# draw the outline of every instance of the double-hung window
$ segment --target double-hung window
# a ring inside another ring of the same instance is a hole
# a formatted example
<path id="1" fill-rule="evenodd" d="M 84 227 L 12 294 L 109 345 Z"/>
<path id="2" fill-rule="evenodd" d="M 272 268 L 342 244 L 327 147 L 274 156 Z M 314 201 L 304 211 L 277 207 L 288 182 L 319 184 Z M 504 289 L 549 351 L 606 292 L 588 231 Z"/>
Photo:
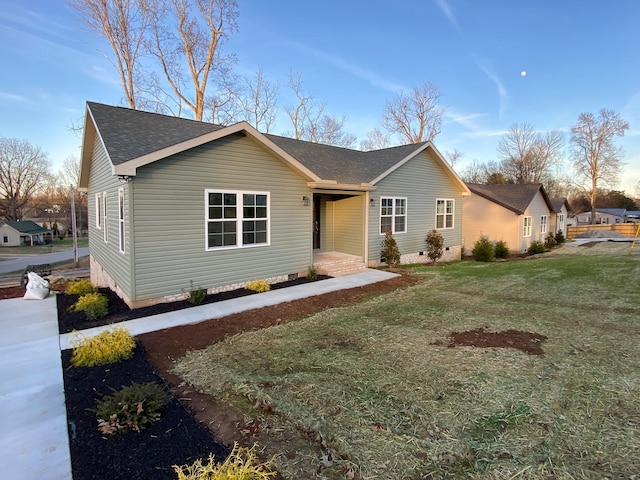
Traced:
<path id="1" fill-rule="evenodd" d="M 108 242 L 108 208 L 107 193 L 106 191 L 102 193 L 102 211 L 103 215 L 102 220 L 103 238 L 105 243 Z"/>
<path id="2" fill-rule="evenodd" d="M 382 197 L 380 205 L 380 234 L 385 234 L 389 229 L 394 233 L 406 233 L 407 229 L 407 198 L 386 197 Z"/>
<path id="3" fill-rule="evenodd" d="M 523 237 L 530 237 L 532 232 L 532 217 L 528 216 L 527 216 L 523 218 Z"/>
<path id="4" fill-rule="evenodd" d="M 548 230 L 548 219 L 547 215 L 542 215 L 540 218 L 540 233 L 542 234 L 546 234 Z"/>
<path id="5" fill-rule="evenodd" d="M 454 199 L 436 199 L 436 229 L 450 229 L 454 228 Z"/>
<path id="6" fill-rule="evenodd" d="M 237 248 L 261 245 L 268 245 L 270 241 L 269 193 L 263 192 L 252 192 L 205 190 L 206 218 L 206 250 L 229 248 Z"/>

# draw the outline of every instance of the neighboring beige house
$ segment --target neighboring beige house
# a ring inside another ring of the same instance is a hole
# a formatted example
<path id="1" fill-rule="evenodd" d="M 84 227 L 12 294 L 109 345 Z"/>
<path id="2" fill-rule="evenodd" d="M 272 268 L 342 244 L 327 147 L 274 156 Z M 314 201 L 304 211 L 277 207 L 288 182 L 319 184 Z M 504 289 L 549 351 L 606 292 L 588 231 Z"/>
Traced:
<path id="1" fill-rule="evenodd" d="M 550 200 L 553 207 L 553 212 L 551 212 L 551 219 L 552 231 L 554 234 L 561 231 L 566 239 L 567 229 L 568 215 L 570 206 L 566 198 L 554 198 Z"/>
<path id="2" fill-rule="evenodd" d="M 464 245 L 466 251 L 471 251 L 475 242 L 482 236 L 487 236 L 492 242 L 505 241 L 512 252 L 526 252 L 533 241 L 544 241 L 548 234 L 554 230 L 551 217 L 555 210 L 542 184 L 510 184 L 488 185 L 466 183 L 472 195 L 464 199 L 462 216 Z"/>
<path id="3" fill-rule="evenodd" d="M 0 220 L 0 246 L 15 246 L 32 245 L 45 244 L 45 236 L 51 235 L 51 230 L 45 229 L 32 221 L 16 221 Z"/>
<path id="4" fill-rule="evenodd" d="M 91 280 L 97 285 L 110 287 L 132 307 L 184 298 L 191 287 L 205 288 L 210 292 L 240 287 L 252 280 L 263 279 L 273 282 L 304 275 L 312 264 L 327 270 L 351 261 L 360 269 L 381 264 L 381 243 L 387 229 L 391 229 L 405 263 L 425 260 L 426 236 L 434 227 L 444 236 L 444 260 L 460 259 L 462 244 L 462 199 L 470 192 L 430 141 L 367 152 L 312 143 L 261 133 L 246 122 L 225 126 L 87 102 L 79 182 L 79 189 L 88 193 Z"/>

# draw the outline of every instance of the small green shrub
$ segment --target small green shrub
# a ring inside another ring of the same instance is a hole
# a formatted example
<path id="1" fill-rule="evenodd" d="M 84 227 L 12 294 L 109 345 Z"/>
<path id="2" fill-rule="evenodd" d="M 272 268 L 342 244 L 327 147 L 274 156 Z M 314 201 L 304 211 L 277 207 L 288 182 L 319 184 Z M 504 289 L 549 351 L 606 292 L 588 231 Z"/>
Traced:
<path id="1" fill-rule="evenodd" d="M 181 466 L 173 465 L 174 470 L 178 476 L 178 480 L 266 480 L 275 476 L 276 472 L 271 471 L 272 460 L 263 463 L 259 463 L 256 452 L 256 445 L 250 448 L 239 447 L 237 443 L 234 443 L 234 447 L 231 453 L 223 463 L 216 464 L 212 455 L 209 456 L 208 463 L 204 463 L 200 460 L 196 460 L 193 464 Z"/>
<path id="2" fill-rule="evenodd" d="M 75 367 L 89 367 L 114 363 L 131 358 L 136 345 L 134 339 L 128 331 L 123 327 L 118 327 L 112 330 L 107 330 L 91 338 L 87 338 L 79 334 L 72 342 L 73 350 L 71 360 L 71 365 Z"/>
<path id="3" fill-rule="evenodd" d="M 260 293 L 269 291 L 270 289 L 270 284 L 265 280 L 257 280 L 249 282 L 245 285 L 245 289 Z"/>
<path id="4" fill-rule="evenodd" d="M 171 400 L 169 395 L 162 386 L 154 382 L 142 383 L 135 383 L 117 390 L 112 389 L 113 393 L 96 401 L 97 407 L 94 411 L 98 419 L 98 428 L 102 434 L 114 434 L 134 430 L 138 432 L 147 425 L 159 419 L 162 408 Z"/>
<path id="5" fill-rule="evenodd" d="M 105 295 L 98 293 L 87 293 L 89 294 L 82 295 L 71 308 L 74 312 L 84 312 L 89 320 L 96 320 L 105 317 L 108 312 L 108 300 Z"/>
<path id="6" fill-rule="evenodd" d="M 436 262 L 443 256 L 444 240 L 443 236 L 437 230 L 433 229 L 432 231 L 428 233 L 426 237 L 427 250 L 427 256 L 432 262 Z"/>
<path id="7" fill-rule="evenodd" d="M 385 262 L 389 267 L 396 267 L 400 262 L 401 256 L 396 240 L 393 238 L 391 229 L 388 229 L 382 242 L 381 255 L 381 260 Z"/>
<path id="8" fill-rule="evenodd" d="M 508 258 L 509 254 L 509 250 L 508 245 L 505 241 L 501 240 L 495 243 L 495 257 L 500 259 L 504 259 Z"/>
<path id="9" fill-rule="evenodd" d="M 529 255 L 533 255 L 543 253 L 547 252 L 546 251 L 546 249 L 545 244 L 540 241 L 533 241 L 530 245 L 527 251 Z"/>
<path id="10" fill-rule="evenodd" d="M 566 240 L 562 230 L 559 230 L 556 234 L 555 236 L 556 244 L 560 245 L 564 243 L 565 243 Z"/>
<path id="11" fill-rule="evenodd" d="M 194 288 L 193 280 L 191 283 L 191 287 L 189 291 L 187 299 L 190 304 L 195 305 L 200 305 L 203 301 L 207 294 L 207 290 L 202 288 Z"/>
<path id="12" fill-rule="evenodd" d="M 71 294 L 84 295 L 92 293 L 97 293 L 97 288 L 92 284 L 90 280 L 86 279 L 75 281 L 68 284 L 66 291 L 67 294 Z"/>
<path id="13" fill-rule="evenodd" d="M 545 239 L 544 246 L 545 244 L 546 249 L 551 249 L 557 245 L 556 238 L 555 240 L 555 236 L 553 233 L 549 232 L 549 233 Z"/>
<path id="14" fill-rule="evenodd" d="M 315 280 L 317 277 L 318 276 L 316 267 L 312 264 L 313 265 L 309 265 L 306 276 L 306 278 L 311 280 Z"/>
<path id="15" fill-rule="evenodd" d="M 493 243 L 485 236 L 481 236 L 480 239 L 475 242 L 472 251 L 472 258 L 477 261 L 490 262 L 494 260 L 495 252 Z"/>

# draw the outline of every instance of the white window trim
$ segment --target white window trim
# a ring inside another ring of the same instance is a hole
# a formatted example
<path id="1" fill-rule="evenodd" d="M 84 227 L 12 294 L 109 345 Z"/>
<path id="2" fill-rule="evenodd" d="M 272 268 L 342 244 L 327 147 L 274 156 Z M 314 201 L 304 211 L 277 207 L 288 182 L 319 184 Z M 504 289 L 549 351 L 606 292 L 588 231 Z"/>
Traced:
<path id="1" fill-rule="evenodd" d="M 271 219 L 270 198 L 270 192 L 260 191 L 231 190 L 221 189 L 205 189 L 204 196 L 205 218 L 205 251 L 215 251 L 235 249 L 251 248 L 269 246 L 271 232 L 270 223 Z M 217 247 L 208 247 L 208 240 L 209 208 L 208 198 L 210 193 L 235 194 L 237 199 L 236 236 L 236 245 L 223 246 Z M 243 194 L 260 195 L 266 195 L 267 203 L 267 241 L 263 243 L 258 243 L 243 245 L 242 240 L 243 233 L 242 229 L 243 215 Z"/>
<path id="2" fill-rule="evenodd" d="M 118 208 L 119 242 L 119 251 L 124 254 L 126 246 L 125 243 L 126 239 L 125 234 L 125 197 L 124 188 L 120 187 L 118 190 Z"/>
<path id="3" fill-rule="evenodd" d="M 95 227 L 98 229 L 102 229 L 102 194 L 100 193 L 96 193 L 95 196 Z"/>
<path id="4" fill-rule="evenodd" d="M 540 234 L 544 234 L 548 233 L 548 216 L 546 215 L 541 215 L 540 220 Z"/>
<path id="5" fill-rule="evenodd" d="M 531 237 L 532 233 L 532 217 L 530 216 L 526 216 L 524 217 L 523 218 L 523 237 Z"/>
<path id="6" fill-rule="evenodd" d="M 435 215 L 435 223 L 434 227 L 438 230 L 450 230 L 455 228 L 455 199 L 451 198 L 436 198 Z M 447 202 L 452 202 L 452 212 L 450 215 L 452 219 L 452 223 L 451 227 L 446 227 L 447 212 L 446 214 L 447 206 Z M 444 202 L 444 214 L 438 214 L 438 202 Z M 437 220 L 439 215 L 443 215 L 443 227 L 437 227 Z"/>
<path id="7" fill-rule="evenodd" d="M 108 210 L 107 192 L 105 191 L 103 192 L 102 193 L 102 198 L 103 204 L 102 208 L 103 212 L 103 239 L 105 243 L 108 243 L 108 213 L 107 208 Z"/>
<path id="8" fill-rule="evenodd" d="M 398 234 L 407 233 L 408 229 L 408 202 L 407 197 L 397 197 L 386 196 L 380 197 L 379 216 L 379 223 L 378 225 L 379 235 L 382 236 L 386 235 L 386 232 L 380 232 L 383 215 L 382 214 L 383 203 L 383 199 L 392 200 L 393 204 L 392 206 L 391 225 L 392 234 Z M 395 226 L 395 222 L 396 216 L 403 216 L 405 220 L 404 225 L 404 231 L 396 231 Z M 404 200 L 405 211 L 404 215 L 396 215 L 396 200 Z M 387 214 L 385 217 L 389 217 Z"/>

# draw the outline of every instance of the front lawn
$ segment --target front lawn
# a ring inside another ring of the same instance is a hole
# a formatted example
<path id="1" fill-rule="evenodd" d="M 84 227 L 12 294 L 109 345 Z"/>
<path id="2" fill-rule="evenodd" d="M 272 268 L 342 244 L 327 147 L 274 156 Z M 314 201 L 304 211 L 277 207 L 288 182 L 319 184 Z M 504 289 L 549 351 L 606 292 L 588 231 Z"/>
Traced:
<path id="1" fill-rule="evenodd" d="M 375 298 L 353 306 L 329 310 L 305 319 L 241 334 L 186 356 L 175 364 L 174 372 L 219 400 L 236 406 L 273 438 L 273 448 L 263 444 L 265 456 L 277 454 L 278 439 L 301 434 L 323 445 L 323 456 L 279 456 L 276 467 L 287 478 L 403 478 L 492 478 L 533 479 L 562 478 L 632 478 L 639 474 L 640 442 L 640 309 L 638 302 L 640 251 L 625 245 L 602 244 L 595 247 L 566 247 L 537 259 L 498 263 L 461 262 L 442 267 L 417 267 L 413 270 L 424 279 L 419 285 Z M 454 332 L 463 336 L 499 334 L 511 331 L 524 335 L 539 349 L 521 350 L 506 335 L 501 347 L 456 346 Z"/>

